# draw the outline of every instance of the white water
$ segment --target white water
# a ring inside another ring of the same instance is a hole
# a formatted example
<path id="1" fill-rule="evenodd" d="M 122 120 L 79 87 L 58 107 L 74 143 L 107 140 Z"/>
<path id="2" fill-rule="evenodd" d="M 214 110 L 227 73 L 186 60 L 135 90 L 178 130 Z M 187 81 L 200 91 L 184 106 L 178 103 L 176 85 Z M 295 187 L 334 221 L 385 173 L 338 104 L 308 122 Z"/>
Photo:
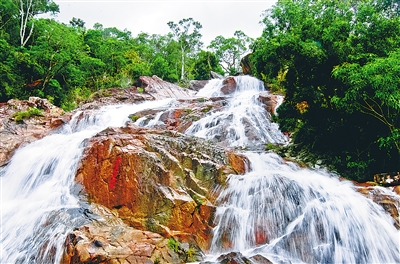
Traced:
<path id="1" fill-rule="evenodd" d="M 230 99 L 227 107 L 224 111 L 212 113 L 209 115 L 192 124 L 185 133 L 191 135 L 198 137 L 205 138 L 225 146 L 238 147 L 264 148 L 266 143 L 283 144 L 287 144 L 287 139 L 279 129 L 278 125 L 270 121 L 269 114 L 258 100 L 259 93 L 265 90 L 262 82 L 255 78 L 248 76 L 234 77 L 237 84 L 237 88 Z M 222 85 L 222 81 L 218 80 L 213 80 L 198 92 L 197 96 L 221 96 L 220 89 Z"/>
<path id="2" fill-rule="evenodd" d="M 209 254 L 210 261 L 223 252 L 239 251 L 248 257 L 259 254 L 277 263 L 375 263 L 400 263 L 400 234 L 393 226 L 393 219 L 379 206 L 357 193 L 349 182 L 339 180 L 333 175 L 326 172 L 303 169 L 292 163 L 286 163 L 275 154 L 245 152 L 251 163 L 250 171 L 244 175 L 230 175 L 227 189 L 222 190 L 218 202 L 213 242 Z M 59 263 L 66 235 L 74 228 L 88 221 L 82 212 L 83 202 L 77 198 L 74 181 L 76 169 L 87 139 L 108 126 L 121 126 L 128 120 L 127 116 L 147 108 L 165 107 L 169 104 L 168 100 L 160 102 L 149 102 L 141 105 L 105 107 L 91 115 L 82 116 L 79 112 L 59 133 L 47 137 L 18 150 L 7 167 L 0 171 L 1 187 L 1 263 Z M 220 143 L 233 146 L 263 145 L 268 142 L 286 144 L 286 139 L 279 130 L 277 125 L 270 122 L 267 114 L 256 99 L 257 93 L 264 89 L 260 82 L 250 77 L 235 77 L 240 88 L 232 97 L 226 112 L 212 113 L 192 126 L 188 133 L 217 141 L 224 139 Z M 219 96 L 221 83 L 216 81 L 199 92 L 199 96 Z"/>
<path id="3" fill-rule="evenodd" d="M 296 164 L 284 162 L 277 154 L 245 152 L 251 163 L 251 169 L 244 175 L 231 175 L 228 180 L 228 187 L 222 190 L 216 203 L 217 208 L 213 240 L 207 260 L 212 261 L 221 254 L 235 251 L 249 257 L 259 254 L 276 263 L 400 263 L 400 232 L 393 226 L 394 221 L 381 207 L 355 191 L 355 187 L 349 181 L 339 181 L 338 177 L 325 171 L 316 171 L 299 168 Z M 246 124 L 243 120 L 249 120 L 257 130 L 257 140 L 264 144 L 267 142 L 282 143 L 286 142 L 275 124 L 271 124 L 264 110 L 254 98 L 263 88 L 258 81 L 250 77 L 235 77 L 240 89 L 234 93 L 226 111 L 212 114 L 198 121 L 188 129 L 187 133 L 212 140 L 218 139 L 222 134 L 223 144 L 246 147 L 254 143 L 244 131 Z M 214 81 L 196 94 L 204 96 L 219 96 L 222 82 Z"/>
<path id="4" fill-rule="evenodd" d="M 74 181 L 77 166 L 85 146 L 85 139 L 89 138 L 100 131 L 108 127 L 122 127 L 128 119 L 128 115 L 149 108 L 167 107 L 172 100 L 167 100 L 148 102 L 138 105 L 108 106 L 95 111 L 90 115 L 76 113 L 70 123 L 64 126 L 61 132 L 46 137 L 16 151 L 9 164 L 0 172 L 1 180 L 1 240 L 0 263 L 59 263 L 62 255 L 63 246 L 66 236 L 73 228 L 81 225 L 87 220 L 82 212 L 81 203 L 74 192 L 76 188 Z"/>

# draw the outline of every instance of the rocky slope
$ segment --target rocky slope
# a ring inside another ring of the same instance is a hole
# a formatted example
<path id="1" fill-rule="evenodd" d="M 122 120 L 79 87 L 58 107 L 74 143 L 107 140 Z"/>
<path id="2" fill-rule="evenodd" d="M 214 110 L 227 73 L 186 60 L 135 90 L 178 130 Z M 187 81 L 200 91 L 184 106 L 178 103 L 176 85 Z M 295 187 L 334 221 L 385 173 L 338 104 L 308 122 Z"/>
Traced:
<path id="1" fill-rule="evenodd" d="M 61 108 L 56 107 L 46 100 L 36 97 L 30 97 L 29 100 L 20 101 L 18 100 L 10 100 L 5 103 L 0 103 L 0 167 L 5 165 L 12 156 L 14 152 L 17 148 L 25 145 L 41 138 L 49 134 L 52 130 L 57 128 L 69 120 L 67 116 L 63 116 L 64 112 Z M 24 113 L 28 113 L 29 110 L 34 108 L 38 110 L 38 114 L 28 118 L 27 117 L 19 119 L 17 117 L 18 113 L 22 118 Z"/>
<path id="2" fill-rule="evenodd" d="M 67 237 L 65 244 L 65 251 L 61 263 L 182 263 L 203 260 L 203 252 L 207 251 L 210 242 L 215 210 L 213 203 L 230 174 L 244 174 L 248 165 L 247 159 L 235 151 L 219 146 L 207 141 L 182 134 L 193 122 L 215 111 L 219 111 L 227 105 L 227 98 L 236 88 L 235 78 L 226 78 L 222 89 L 223 97 L 207 98 L 194 97 L 194 92 L 163 81 L 157 77 L 140 77 L 134 87 L 127 89 L 112 89 L 100 91 L 76 110 L 87 112 L 105 105 L 131 103 L 172 97 L 177 98 L 179 104 L 173 105 L 158 116 L 158 110 L 147 110 L 131 114 L 131 120 L 124 127 L 105 129 L 87 141 L 83 158 L 80 163 L 76 178 L 77 183 L 83 187 L 81 194 L 91 203 L 86 213 L 90 216 L 91 223 L 74 229 Z M 19 101 L 13 100 L 0 104 L 0 166 L 4 166 L 18 147 L 43 137 L 70 120 L 73 113 L 63 114 L 62 110 L 52 105 L 46 100 L 38 98 L 31 98 L 27 101 Z M 399 210 L 397 197 L 370 187 L 359 187 L 359 192 L 372 199 L 379 204 L 392 215 L 395 220 L 394 224 L 399 228 L 398 215 Z M 249 260 L 237 253 L 221 256 L 218 261 L 222 263 L 270 263 L 269 260 L 259 257 Z M 274 112 L 279 100 L 276 96 L 264 92 L 258 99 L 270 114 Z M 16 122 L 15 113 L 28 110 L 35 107 L 42 110 L 43 114 Z M 153 120 L 157 116 L 159 122 L 152 128 L 139 127 Z"/>

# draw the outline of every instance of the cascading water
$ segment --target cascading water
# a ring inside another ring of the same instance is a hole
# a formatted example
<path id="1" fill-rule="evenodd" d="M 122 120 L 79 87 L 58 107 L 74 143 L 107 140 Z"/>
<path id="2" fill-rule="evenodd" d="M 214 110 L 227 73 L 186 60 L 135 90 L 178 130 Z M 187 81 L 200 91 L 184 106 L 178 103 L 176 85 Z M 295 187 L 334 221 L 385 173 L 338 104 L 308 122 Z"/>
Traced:
<path id="1" fill-rule="evenodd" d="M 222 253 L 238 251 L 247 256 L 260 255 L 276 263 L 400 263 L 400 234 L 393 225 L 393 219 L 378 205 L 356 192 L 354 187 L 349 181 L 339 181 L 338 177 L 328 172 L 303 169 L 292 163 L 286 162 L 276 154 L 244 152 L 251 164 L 250 169 L 245 175 L 230 175 L 227 189 L 221 190 L 217 200 L 216 225 L 209 254 L 210 260 Z M 213 140 L 227 132 L 226 140 L 232 147 L 254 145 L 245 128 L 251 121 L 257 129 L 257 142 L 287 143 L 275 124 L 271 124 L 264 110 L 255 99 L 257 94 L 262 89 L 258 81 L 250 77 L 235 77 L 239 89 L 233 95 L 226 110 L 222 112 L 212 114 L 198 121 L 188 129 L 186 133 Z M 203 96 L 219 96 L 222 82 L 214 81 L 197 94 Z"/>
<path id="2" fill-rule="evenodd" d="M 346 181 L 339 181 L 336 176 L 325 171 L 302 169 L 293 163 L 285 162 L 275 154 L 265 153 L 244 152 L 251 164 L 248 172 L 244 175 L 230 175 L 226 189 L 221 190 L 217 200 L 216 225 L 209 255 L 210 260 L 222 252 L 240 251 L 247 256 L 261 255 L 276 263 L 400 263 L 399 233 L 393 225 L 393 219 L 379 206 L 356 192 L 353 185 Z M 91 115 L 79 113 L 58 133 L 44 138 L 18 150 L 7 166 L 0 171 L 1 187 L 1 240 L 0 263 L 59 263 L 66 235 L 76 226 L 80 226 L 89 220 L 83 211 L 86 202 L 76 196 L 79 191 L 74 183 L 75 172 L 87 139 L 109 126 L 124 126 L 128 115 L 145 109 L 171 106 L 172 99 L 127 106 L 111 106 L 102 108 Z M 235 77 L 238 89 L 229 97 L 226 109 L 220 112 L 213 112 L 193 124 L 185 133 L 212 140 L 226 146 L 259 149 L 267 143 L 286 144 L 287 140 L 276 124 L 271 123 L 268 114 L 258 100 L 258 94 L 265 89 L 261 82 L 248 76 Z M 198 96 L 223 96 L 220 90 L 223 81 L 213 80 L 203 90 L 199 91 Z M 159 114 L 150 125 L 157 125 Z"/>
<path id="3" fill-rule="evenodd" d="M 264 147 L 266 143 L 285 144 L 287 139 L 278 128 L 277 124 L 271 122 L 268 114 L 261 102 L 258 99 L 260 92 L 265 91 L 263 83 L 257 79 L 249 76 L 240 76 L 234 78 L 237 85 L 236 90 L 230 98 L 227 108 L 223 111 L 213 113 L 192 124 L 185 133 L 217 142 L 225 146 L 238 147 L 250 147 L 255 148 L 260 147 Z M 218 80 L 213 80 L 198 92 L 197 96 L 222 96 L 220 89 L 222 85 L 222 81 Z"/>
<path id="4" fill-rule="evenodd" d="M 81 225 L 87 221 L 81 209 L 82 203 L 74 193 L 74 179 L 78 163 L 85 145 L 84 141 L 107 127 L 114 126 L 123 126 L 128 119 L 128 115 L 148 108 L 166 107 L 171 103 L 171 99 L 166 100 L 149 102 L 137 105 L 110 106 L 104 107 L 90 115 L 79 113 L 75 114 L 69 124 L 64 126 L 60 132 L 46 137 L 16 151 L 10 162 L 0 173 L 2 187 L 1 200 L 1 242 L 0 263 L 59 263 L 62 255 L 63 245 L 66 235 L 75 227 Z"/>

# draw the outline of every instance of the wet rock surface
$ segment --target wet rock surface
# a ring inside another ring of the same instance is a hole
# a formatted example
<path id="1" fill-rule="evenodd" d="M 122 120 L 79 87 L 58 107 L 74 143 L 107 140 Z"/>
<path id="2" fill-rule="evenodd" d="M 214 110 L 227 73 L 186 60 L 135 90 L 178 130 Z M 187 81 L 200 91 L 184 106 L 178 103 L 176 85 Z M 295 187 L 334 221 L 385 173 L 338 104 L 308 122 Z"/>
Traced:
<path id="1" fill-rule="evenodd" d="M 373 200 L 376 203 L 382 206 L 382 207 L 394 220 L 394 226 L 400 230 L 400 221 L 399 217 L 400 209 L 400 196 L 394 191 L 392 192 L 387 189 L 383 187 L 365 186 L 359 186 L 356 190 L 368 198 Z"/>
<path id="2" fill-rule="evenodd" d="M 203 259 L 203 255 L 199 249 L 195 244 L 186 242 L 180 243 L 173 237 L 164 237 L 154 232 L 138 230 L 128 226 L 119 219 L 118 215 L 99 205 L 93 204 L 91 207 L 91 213 L 97 215 L 97 219 L 91 224 L 85 225 L 77 228 L 66 237 L 64 253 L 60 264 L 101 263 L 124 263 L 128 264 L 139 263 L 185 263 L 189 261 L 199 261 Z"/>
<path id="3" fill-rule="evenodd" d="M 213 216 L 215 209 L 212 203 L 218 193 L 214 191 L 216 187 L 225 184 L 226 177 L 230 174 L 244 173 L 247 161 L 245 157 L 208 143 L 203 140 L 186 136 L 176 132 L 163 130 L 147 129 L 132 125 L 122 128 L 109 128 L 99 133 L 91 139 L 86 150 L 77 174 L 77 181 L 83 185 L 90 201 L 103 205 L 108 208 L 116 210 L 125 223 L 138 229 L 152 231 L 167 236 L 178 236 L 182 241 L 189 240 L 194 240 L 201 248 L 206 249 L 210 241 Z"/>

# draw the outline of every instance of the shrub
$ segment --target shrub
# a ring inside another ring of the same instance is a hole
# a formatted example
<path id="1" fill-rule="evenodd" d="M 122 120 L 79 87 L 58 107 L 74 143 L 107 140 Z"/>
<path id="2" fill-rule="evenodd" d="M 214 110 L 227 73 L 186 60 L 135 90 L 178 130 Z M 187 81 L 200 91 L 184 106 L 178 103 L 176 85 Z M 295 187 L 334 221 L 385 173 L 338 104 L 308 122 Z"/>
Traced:
<path id="1" fill-rule="evenodd" d="M 35 107 L 31 108 L 30 108 L 26 111 L 20 111 L 13 114 L 12 117 L 14 118 L 15 122 L 20 123 L 24 120 L 22 119 L 28 119 L 34 116 L 43 116 L 43 110 L 39 109 Z"/>

